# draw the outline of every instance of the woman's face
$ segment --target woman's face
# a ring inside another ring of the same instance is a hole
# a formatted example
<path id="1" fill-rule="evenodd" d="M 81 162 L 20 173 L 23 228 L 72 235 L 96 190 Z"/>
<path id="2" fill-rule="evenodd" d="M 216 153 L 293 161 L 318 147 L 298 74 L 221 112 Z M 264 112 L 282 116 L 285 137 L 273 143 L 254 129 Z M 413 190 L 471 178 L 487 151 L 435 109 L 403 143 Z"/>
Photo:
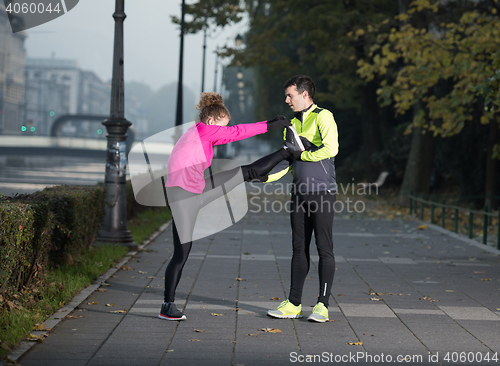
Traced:
<path id="1" fill-rule="evenodd" d="M 223 126 L 227 126 L 230 120 L 227 116 L 225 116 L 218 119 L 217 120 L 212 117 L 211 116 L 208 120 L 208 124 L 211 125 Z"/>

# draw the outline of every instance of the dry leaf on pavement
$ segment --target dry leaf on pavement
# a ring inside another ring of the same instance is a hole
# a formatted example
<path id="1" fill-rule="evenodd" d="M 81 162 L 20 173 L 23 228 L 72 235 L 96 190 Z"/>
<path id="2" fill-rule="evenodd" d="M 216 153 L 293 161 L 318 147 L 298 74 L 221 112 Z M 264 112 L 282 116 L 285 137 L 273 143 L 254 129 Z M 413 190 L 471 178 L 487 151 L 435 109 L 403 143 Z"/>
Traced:
<path id="1" fill-rule="evenodd" d="M 283 332 L 279 329 L 271 328 L 262 328 L 257 330 L 261 331 L 275 333 L 279 333 Z"/>
<path id="2" fill-rule="evenodd" d="M 202 333 L 206 331 L 204 330 L 194 329 L 195 332 L 199 332 Z"/>
<path id="3" fill-rule="evenodd" d="M 349 342 L 346 344 L 351 345 L 361 345 L 364 343 L 360 342 Z"/>
<path id="4" fill-rule="evenodd" d="M 225 314 L 211 313 L 212 316 L 221 316 L 225 315 Z"/>
<path id="5" fill-rule="evenodd" d="M 40 331 L 45 329 L 45 326 L 43 322 L 39 323 L 38 323 L 33 326 L 33 330 L 36 331 Z"/>
<path id="6" fill-rule="evenodd" d="M 278 297 L 271 297 L 270 300 L 280 300 L 280 298 Z"/>
<path id="7" fill-rule="evenodd" d="M 417 226 L 417 229 L 420 230 L 426 230 L 428 229 L 428 225 L 426 224 L 421 225 Z"/>

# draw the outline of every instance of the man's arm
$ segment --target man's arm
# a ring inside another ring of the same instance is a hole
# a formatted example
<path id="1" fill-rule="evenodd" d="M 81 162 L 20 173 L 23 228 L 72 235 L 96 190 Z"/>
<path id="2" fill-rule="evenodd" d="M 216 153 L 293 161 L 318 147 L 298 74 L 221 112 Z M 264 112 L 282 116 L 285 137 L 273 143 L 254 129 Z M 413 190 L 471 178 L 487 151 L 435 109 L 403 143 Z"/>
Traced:
<path id="1" fill-rule="evenodd" d="M 317 121 L 318 130 L 321 136 L 322 146 L 315 151 L 303 151 L 300 157 L 302 161 L 309 161 L 314 162 L 333 157 L 337 155 L 339 147 L 338 140 L 338 133 L 337 126 L 332 113 L 327 110 L 320 111 Z"/>

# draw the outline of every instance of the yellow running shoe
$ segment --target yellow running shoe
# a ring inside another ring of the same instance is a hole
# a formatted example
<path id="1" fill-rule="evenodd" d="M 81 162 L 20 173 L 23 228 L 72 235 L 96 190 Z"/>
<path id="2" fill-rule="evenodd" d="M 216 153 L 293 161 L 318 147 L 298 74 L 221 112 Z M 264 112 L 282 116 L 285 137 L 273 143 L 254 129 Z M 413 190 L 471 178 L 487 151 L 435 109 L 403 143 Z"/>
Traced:
<path id="1" fill-rule="evenodd" d="M 316 304 L 316 305 L 313 309 L 313 310 L 312 314 L 308 317 L 308 321 L 315 322 L 325 322 L 329 320 L 328 310 L 322 302 L 320 302 Z"/>
<path id="2" fill-rule="evenodd" d="M 301 305 L 295 306 L 287 299 L 278 306 L 276 310 L 268 310 L 267 315 L 272 317 L 279 318 L 301 318 L 303 317 Z"/>

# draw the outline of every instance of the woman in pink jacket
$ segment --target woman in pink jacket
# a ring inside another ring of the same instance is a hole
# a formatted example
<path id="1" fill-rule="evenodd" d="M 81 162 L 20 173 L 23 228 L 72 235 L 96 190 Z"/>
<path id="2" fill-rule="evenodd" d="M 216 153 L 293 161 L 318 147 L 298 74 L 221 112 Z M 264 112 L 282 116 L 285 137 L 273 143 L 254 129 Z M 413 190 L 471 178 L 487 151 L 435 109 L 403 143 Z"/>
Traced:
<path id="1" fill-rule="evenodd" d="M 165 271 L 165 286 L 164 301 L 158 318 L 170 320 L 183 320 L 187 317 L 174 305 L 175 290 L 180 279 L 182 271 L 192 246 L 192 237 L 194 226 L 199 210 L 206 205 L 231 190 L 244 181 L 265 181 L 269 172 L 282 160 L 290 158 L 291 154 L 287 148 L 282 148 L 277 151 L 250 164 L 204 177 L 204 171 L 210 167 L 213 157 L 213 146 L 240 140 L 275 129 L 288 127 L 292 124 L 283 116 L 278 116 L 269 121 L 229 126 L 230 114 L 224 105 L 222 97 L 215 93 L 202 93 L 200 101 L 196 108 L 200 110 L 198 123 L 188 129 L 174 146 L 167 165 L 167 178 L 166 185 L 168 203 L 173 215 L 172 225 L 174 244 L 174 253 Z"/>

